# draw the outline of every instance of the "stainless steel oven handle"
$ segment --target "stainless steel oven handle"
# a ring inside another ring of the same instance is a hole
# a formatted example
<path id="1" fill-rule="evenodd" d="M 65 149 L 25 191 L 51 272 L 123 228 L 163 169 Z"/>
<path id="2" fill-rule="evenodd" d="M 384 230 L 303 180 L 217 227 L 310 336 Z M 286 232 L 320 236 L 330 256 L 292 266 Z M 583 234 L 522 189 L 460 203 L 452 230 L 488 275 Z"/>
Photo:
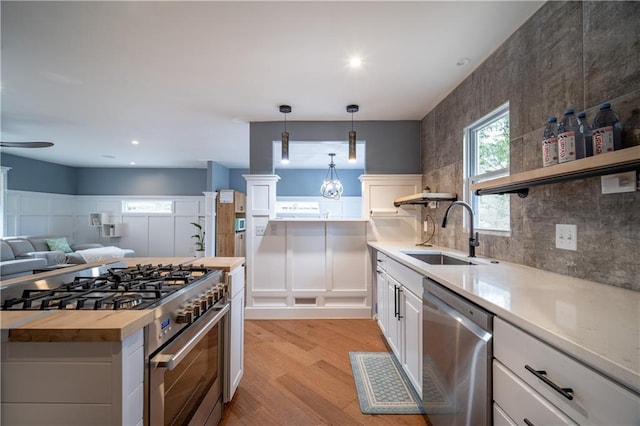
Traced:
<path id="1" fill-rule="evenodd" d="M 188 342 L 181 346 L 179 350 L 172 354 L 160 353 L 153 357 L 151 363 L 154 368 L 165 368 L 171 370 L 173 370 L 186 356 L 224 316 L 229 310 L 229 304 L 225 304 L 225 306 L 219 310 L 213 308 L 206 313 L 216 312 L 214 316 L 205 323 L 195 335 L 188 340 Z"/>

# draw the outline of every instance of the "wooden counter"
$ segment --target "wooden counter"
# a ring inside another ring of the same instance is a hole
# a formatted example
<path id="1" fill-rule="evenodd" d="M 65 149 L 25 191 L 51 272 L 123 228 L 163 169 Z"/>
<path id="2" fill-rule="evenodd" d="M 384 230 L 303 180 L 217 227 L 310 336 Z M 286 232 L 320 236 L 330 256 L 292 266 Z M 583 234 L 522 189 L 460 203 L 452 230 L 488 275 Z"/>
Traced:
<path id="1" fill-rule="evenodd" d="M 46 315 L 34 318 L 25 323 L 11 327 L 9 331 L 9 340 L 24 342 L 119 342 L 148 324 L 153 320 L 154 316 L 153 310 L 127 310 L 123 311 L 48 311 Z M 2 315 L 4 323 L 4 314 L 13 314 L 13 312 L 3 312 Z"/>
<path id="2" fill-rule="evenodd" d="M 65 311 L 52 310 L 48 311 L 0 311 L 0 327 L 8 331 L 9 341 L 32 342 L 119 342 L 149 324 L 153 319 L 153 310 L 91 311 Z M 133 258 L 112 259 L 108 263 L 120 261 L 129 266 L 152 264 L 199 264 L 229 272 L 243 265 L 245 260 L 243 257 L 206 257 L 202 258 L 186 257 L 141 257 Z M 84 264 L 3 281 L 2 286 L 15 284 L 49 277 L 105 264 L 105 261 L 91 264 Z"/>

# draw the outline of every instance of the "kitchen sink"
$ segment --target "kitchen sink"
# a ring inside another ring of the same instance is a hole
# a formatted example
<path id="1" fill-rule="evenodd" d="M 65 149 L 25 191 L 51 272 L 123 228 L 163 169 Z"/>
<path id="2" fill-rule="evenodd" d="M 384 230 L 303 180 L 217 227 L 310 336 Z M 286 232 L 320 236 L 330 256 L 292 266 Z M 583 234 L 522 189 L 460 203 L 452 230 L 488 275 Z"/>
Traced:
<path id="1" fill-rule="evenodd" d="M 421 253 L 403 252 L 403 253 L 416 259 L 431 265 L 476 265 L 476 263 L 471 262 L 467 260 L 454 257 L 441 253 Z"/>

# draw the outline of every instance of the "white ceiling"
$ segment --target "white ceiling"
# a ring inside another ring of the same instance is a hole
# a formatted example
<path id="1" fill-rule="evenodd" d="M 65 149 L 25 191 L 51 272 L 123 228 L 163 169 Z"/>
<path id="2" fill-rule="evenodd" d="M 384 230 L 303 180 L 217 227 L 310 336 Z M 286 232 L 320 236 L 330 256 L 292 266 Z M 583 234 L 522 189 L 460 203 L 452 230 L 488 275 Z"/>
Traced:
<path id="1" fill-rule="evenodd" d="M 353 102 L 361 106 L 354 120 L 420 120 L 539 8 L 543 2 L 505 1 L 488 2 L 436 1 L 315 2 L 227 1 L 21 2 L 1 1 L 2 141 L 54 141 L 55 147 L 42 149 L 2 148 L 2 152 L 73 166 L 98 167 L 128 167 L 133 160 L 137 167 L 205 167 L 209 159 L 230 168 L 249 168 L 249 123 L 255 121 L 282 121 L 279 104 L 290 104 L 293 108 L 286 121 L 313 120 L 352 120 L 345 107 Z M 351 55 L 359 55 L 364 63 L 359 70 L 347 66 Z M 471 60 L 467 66 L 455 65 L 464 56 Z M 134 138 L 141 143 L 135 147 L 130 143 Z M 320 167 L 328 165 L 326 157 Z"/>

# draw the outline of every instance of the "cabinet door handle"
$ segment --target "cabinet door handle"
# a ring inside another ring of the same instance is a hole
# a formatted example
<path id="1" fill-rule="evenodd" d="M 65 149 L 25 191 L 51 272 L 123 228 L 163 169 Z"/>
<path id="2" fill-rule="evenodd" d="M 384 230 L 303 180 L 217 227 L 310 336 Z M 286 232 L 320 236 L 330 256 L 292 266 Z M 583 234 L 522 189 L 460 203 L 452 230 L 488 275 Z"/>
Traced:
<path id="1" fill-rule="evenodd" d="M 394 285 L 394 316 L 397 317 L 399 316 L 398 292 L 399 288 L 398 286 Z"/>
<path id="2" fill-rule="evenodd" d="M 523 420 L 526 425 L 529 426 L 536 426 L 533 423 L 526 418 L 523 419 Z"/>
<path id="3" fill-rule="evenodd" d="M 400 297 L 400 293 L 403 291 L 401 287 L 398 287 L 398 320 L 400 321 L 403 317 L 401 314 L 400 308 L 401 304 Z"/>
<path id="4" fill-rule="evenodd" d="M 564 397 L 569 400 L 573 400 L 573 396 L 569 393 L 573 393 L 573 388 L 563 388 L 559 386 L 548 378 L 546 376 L 546 370 L 536 370 L 528 365 L 525 365 L 525 368 L 539 379 L 559 393 Z"/>
<path id="5" fill-rule="evenodd" d="M 378 273 L 376 274 L 382 274 L 382 271 L 380 270 L 375 271 Z"/>

